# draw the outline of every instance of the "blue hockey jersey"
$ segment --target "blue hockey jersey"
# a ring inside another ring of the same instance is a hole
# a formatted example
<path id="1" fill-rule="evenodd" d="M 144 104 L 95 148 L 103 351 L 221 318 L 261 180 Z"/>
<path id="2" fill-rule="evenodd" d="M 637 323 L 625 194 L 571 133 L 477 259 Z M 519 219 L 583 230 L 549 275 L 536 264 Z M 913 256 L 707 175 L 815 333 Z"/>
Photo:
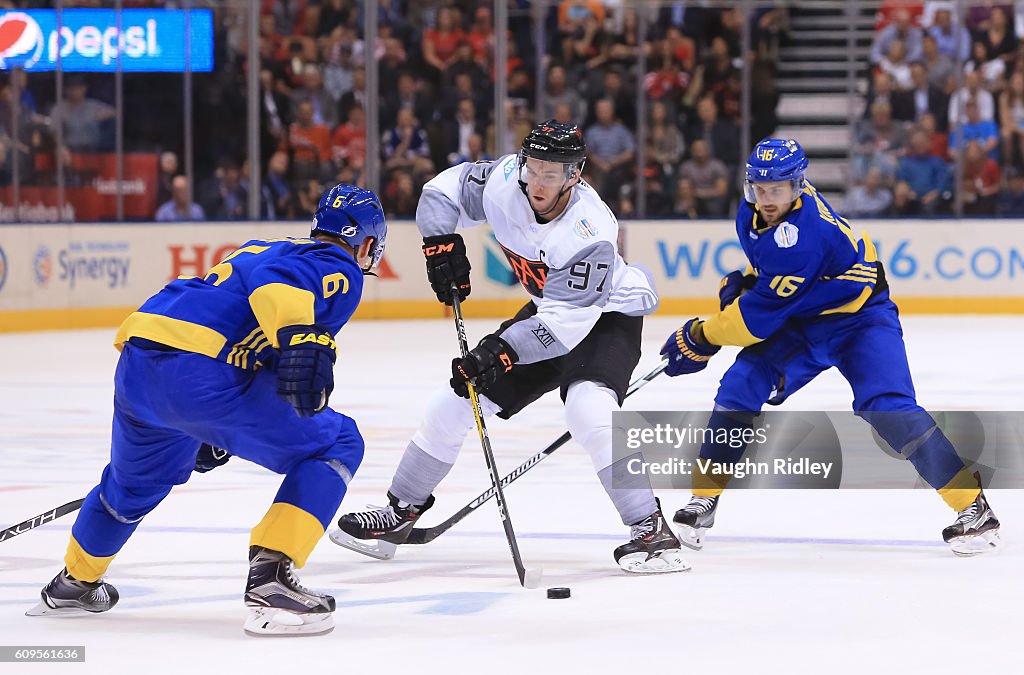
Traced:
<path id="1" fill-rule="evenodd" d="M 737 236 L 750 264 L 747 272 L 758 275 L 755 286 L 719 313 L 703 323 L 704 336 L 711 344 L 746 346 L 767 339 L 790 318 L 858 312 L 876 292 L 884 291 L 884 278 L 874 244 L 866 233 L 856 236 L 849 223 L 837 214 L 808 182 L 793 208 L 779 225 L 766 226 L 755 205 L 741 202 L 736 219 Z"/>
<path id="2" fill-rule="evenodd" d="M 363 274 L 353 257 L 338 246 L 311 239 L 285 238 L 265 240 L 251 240 L 209 270 L 205 277 L 179 277 L 149 299 L 120 326 L 115 341 L 118 350 L 132 337 L 142 338 L 178 349 L 201 354 L 246 370 L 255 370 L 278 349 L 277 331 L 284 326 L 319 324 L 335 335 L 350 318 L 359 303 L 363 286 Z"/>

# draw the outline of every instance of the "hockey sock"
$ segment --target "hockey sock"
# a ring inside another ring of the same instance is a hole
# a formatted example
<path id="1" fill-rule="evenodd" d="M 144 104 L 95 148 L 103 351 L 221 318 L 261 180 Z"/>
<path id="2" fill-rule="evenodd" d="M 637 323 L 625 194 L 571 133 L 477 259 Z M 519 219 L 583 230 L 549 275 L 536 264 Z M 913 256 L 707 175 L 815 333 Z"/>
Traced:
<path id="1" fill-rule="evenodd" d="M 739 461 L 746 450 L 746 444 L 733 442 L 730 439 L 742 438 L 747 430 L 753 427 L 753 419 L 756 413 L 721 409 L 716 406 L 707 423 L 707 433 L 699 455 L 703 459 L 711 459 L 712 463 L 704 466 L 708 471 L 702 471 L 699 464 L 692 474 L 692 494 L 701 497 L 716 497 L 722 494 L 731 477 L 731 471 L 712 472 L 713 465 L 733 464 Z"/>
<path id="2" fill-rule="evenodd" d="M 921 477 L 932 487 L 937 490 L 946 503 L 956 511 L 963 510 L 976 498 L 980 490 L 977 480 L 969 472 L 953 446 L 931 416 L 923 409 L 912 410 L 876 411 L 860 413 L 878 432 L 889 445 L 911 462 Z"/>
<path id="3" fill-rule="evenodd" d="M 402 501 L 418 505 L 423 504 L 455 463 L 467 433 L 475 423 L 471 403 L 455 394 L 448 386 L 432 397 L 419 427 L 408 445 L 393 479 L 390 492 Z M 482 413 L 487 417 L 497 414 L 500 408 L 484 396 L 479 396 Z"/>
<path id="4" fill-rule="evenodd" d="M 410 441 L 396 470 L 389 492 L 400 500 L 415 505 L 423 505 L 436 487 L 444 479 L 454 464 L 442 462 L 419 448 L 414 441 Z"/>
<path id="5" fill-rule="evenodd" d="M 112 559 L 121 549 L 137 528 L 145 515 L 152 511 L 170 491 L 171 486 L 150 486 L 128 485 L 118 482 L 109 465 L 104 468 L 100 484 L 91 490 L 87 496 L 72 528 L 72 536 L 65 559 L 70 574 L 80 581 L 95 581 L 103 574 Z"/>
<path id="6" fill-rule="evenodd" d="M 258 525 L 251 531 L 250 546 L 257 546 L 281 552 L 291 558 L 297 567 L 301 568 L 333 519 L 347 490 L 347 485 L 352 476 L 352 471 L 338 460 L 325 461 L 317 458 L 304 460 L 295 465 L 286 475 L 271 507 Z"/>
<path id="7" fill-rule="evenodd" d="M 586 449 L 602 484 L 625 525 L 637 523 L 657 510 L 657 505 L 646 474 L 633 475 L 625 470 L 625 464 L 630 458 L 623 459 L 613 465 L 612 449 L 613 441 L 612 412 L 619 408 L 615 393 L 607 387 L 591 381 L 578 381 L 568 387 L 565 401 L 566 419 L 569 430 L 575 440 Z"/>

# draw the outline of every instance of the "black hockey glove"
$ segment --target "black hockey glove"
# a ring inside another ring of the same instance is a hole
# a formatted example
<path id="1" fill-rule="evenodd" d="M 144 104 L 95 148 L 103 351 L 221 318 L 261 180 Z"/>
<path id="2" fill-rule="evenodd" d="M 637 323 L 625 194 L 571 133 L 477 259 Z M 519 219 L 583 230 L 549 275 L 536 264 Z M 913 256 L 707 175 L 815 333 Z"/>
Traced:
<path id="1" fill-rule="evenodd" d="M 324 409 L 333 390 L 333 368 L 336 358 L 336 344 L 332 335 L 322 325 L 290 325 L 279 330 L 277 336 L 280 347 L 280 356 L 277 364 L 278 394 L 293 406 L 299 416 L 308 417 Z"/>
<path id="2" fill-rule="evenodd" d="M 204 443 L 199 449 L 196 459 L 194 471 L 200 473 L 205 473 L 214 469 L 227 463 L 231 455 L 226 450 Z"/>
<path id="3" fill-rule="evenodd" d="M 469 398 L 467 382 L 473 380 L 479 390 L 485 390 L 512 369 L 514 363 L 518 360 L 518 356 L 509 344 L 496 335 L 488 335 L 481 340 L 477 347 L 470 351 L 467 357 L 452 359 L 452 378 L 449 384 L 460 397 Z"/>
<path id="4" fill-rule="evenodd" d="M 738 271 L 733 271 L 721 279 L 719 293 L 720 309 L 723 310 L 747 291 L 753 288 L 756 283 L 757 279 L 756 275 L 745 275 Z"/>
<path id="5" fill-rule="evenodd" d="M 471 292 L 470 277 L 471 266 L 466 253 L 466 247 L 460 234 L 453 234 L 425 237 L 422 249 L 425 256 L 428 280 L 439 301 L 447 305 L 452 305 L 451 290 L 453 285 L 458 288 L 460 302 L 465 299 Z"/>

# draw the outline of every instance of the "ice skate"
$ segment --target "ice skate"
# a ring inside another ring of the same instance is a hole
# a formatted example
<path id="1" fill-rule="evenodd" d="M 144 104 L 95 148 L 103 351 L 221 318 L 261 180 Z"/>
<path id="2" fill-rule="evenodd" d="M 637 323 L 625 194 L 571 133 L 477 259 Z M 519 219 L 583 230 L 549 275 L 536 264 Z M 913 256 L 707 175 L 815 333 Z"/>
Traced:
<path id="1" fill-rule="evenodd" d="M 417 519 L 434 504 L 434 498 L 432 494 L 423 505 L 414 505 L 403 502 L 388 492 L 389 505 L 385 507 L 377 507 L 369 506 L 369 511 L 345 514 L 338 521 L 338 529 L 332 531 L 329 536 L 332 542 L 338 545 L 374 558 L 385 560 L 392 559 L 398 546 L 407 540 Z"/>
<path id="2" fill-rule="evenodd" d="M 335 599 L 330 595 L 316 592 L 301 586 L 295 574 L 292 560 L 286 554 L 253 545 L 250 549 L 250 570 L 244 597 L 246 606 L 250 608 L 244 629 L 247 634 L 258 637 L 319 635 L 329 633 L 334 627 L 332 614 L 335 609 Z"/>
<path id="3" fill-rule="evenodd" d="M 690 566 L 682 557 L 680 551 L 680 543 L 666 523 L 659 504 L 659 509 L 639 522 L 631 526 L 631 537 L 630 541 L 616 548 L 613 554 L 620 567 L 627 572 L 641 574 L 667 573 L 690 570 Z"/>
<path id="4" fill-rule="evenodd" d="M 102 581 L 88 582 L 77 580 L 70 576 L 65 568 L 41 590 L 41 603 L 26 612 L 26 616 L 36 616 L 91 613 L 99 613 L 107 611 L 115 606 L 120 598 L 117 590 L 110 584 Z"/>
<path id="5" fill-rule="evenodd" d="M 961 556 L 971 556 L 992 550 L 1000 546 L 999 532 L 1000 524 L 988 503 L 983 491 L 966 509 L 959 513 L 955 522 L 942 531 L 943 540 L 949 544 L 954 553 Z"/>
<path id="6" fill-rule="evenodd" d="M 703 546 L 703 539 L 707 530 L 713 526 L 719 497 L 704 497 L 692 496 L 689 503 L 675 513 L 673 521 L 682 526 L 678 529 L 680 543 L 693 550 L 701 550 Z"/>

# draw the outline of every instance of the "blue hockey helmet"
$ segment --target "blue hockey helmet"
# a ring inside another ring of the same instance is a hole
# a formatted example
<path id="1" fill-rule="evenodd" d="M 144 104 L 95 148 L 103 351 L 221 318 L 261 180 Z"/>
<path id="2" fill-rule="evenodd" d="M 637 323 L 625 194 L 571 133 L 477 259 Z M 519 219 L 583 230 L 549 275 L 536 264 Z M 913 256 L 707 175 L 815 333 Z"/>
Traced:
<path id="1" fill-rule="evenodd" d="M 767 182 L 791 182 L 793 195 L 791 200 L 795 202 L 801 191 L 808 162 L 804 151 L 796 141 L 791 139 L 765 138 L 756 145 L 745 166 L 744 194 L 747 201 L 752 203 L 756 202 L 753 184 Z"/>
<path id="2" fill-rule="evenodd" d="M 371 250 L 370 271 L 379 264 L 384 252 L 387 227 L 382 205 L 374 192 L 351 185 L 342 183 L 327 190 L 321 198 L 314 216 L 310 235 L 317 233 L 327 233 L 340 239 L 354 249 L 358 249 L 366 238 L 371 237 L 376 240 Z"/>

